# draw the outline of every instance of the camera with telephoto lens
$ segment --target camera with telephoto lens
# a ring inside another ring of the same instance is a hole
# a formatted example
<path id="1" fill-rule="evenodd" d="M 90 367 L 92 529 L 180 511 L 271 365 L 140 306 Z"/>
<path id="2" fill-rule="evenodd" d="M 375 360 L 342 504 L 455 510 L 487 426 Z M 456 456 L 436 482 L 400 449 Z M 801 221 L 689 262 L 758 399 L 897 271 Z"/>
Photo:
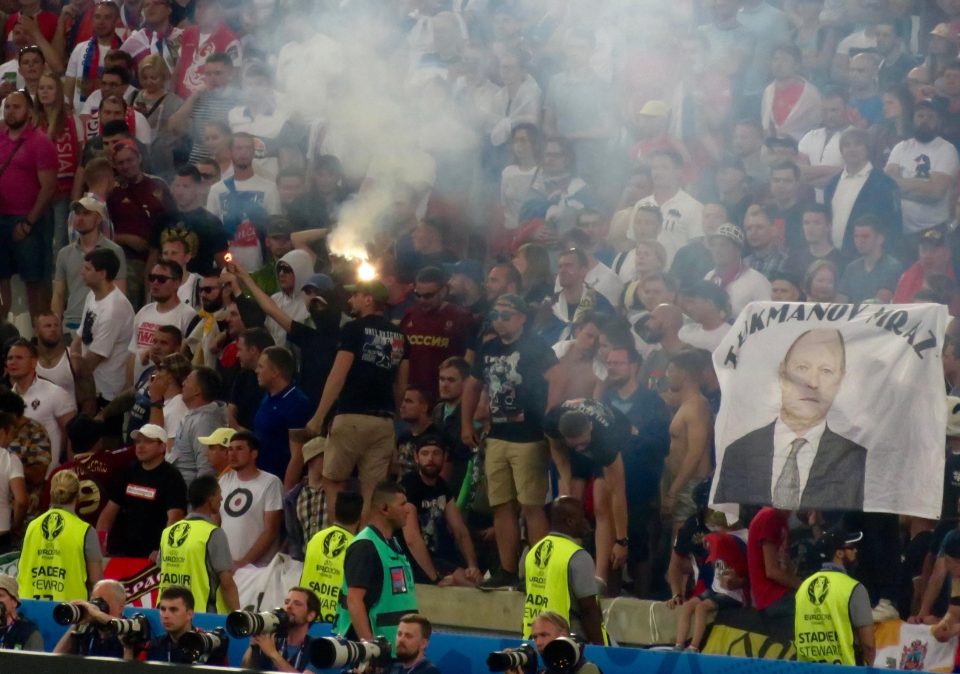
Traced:
<path id="1" fill-rule="evenodd" d="M 245 638 L 253 635 L 270 634 L 278 634 L 282 636 L 286 633 L 289 621 L 289 617 L 284 609 L 277 608 L 271 611 L 258 612 L 248 611 L 233 611 L 226 618 L 226 630 L 229 635 L 235 638 Z"/>
<path id="2" fill-rule="evenodd" d="M 105 626 L 105 630 L 127 642 L 144 642 L 149 640 L 151 631 L 149 621 L 145 615 L 140 612 L 128 619 L 126 618 L 112 619 Z"/>
<path id="3" fill-rule="evenodd" d="M 324 637 L 315 639 L 311 642 L 309 656 L 311 665 L 318 669 L 327 669 L 353 667 L 369 662 L 375 666 L 386 666 L 390 661 L 392 649 L 390 644 L 384 637 L 378 637 L 372 641 L 352 641 L 335 637 Z"/>
<path id="4" fill-rule="evenodd" d="M 223 628 L 218 627 L 209 632 L 188 631 L 181 636 L 178 642 L 178 646 L 183 654 L 193 663 L 206 663 L 212 658 L 219 657 L 225 655 L 230 641 Z"/>
<path id="5" fill-rule="evenodd" d="M 85 605 L 65 602 L 59 604 L 53 608 L 52 614 L 54 621 L 60 625 L 78 624 L 86 617 L 88 612 Z M 106 601 L 102 598 L 98 597 L 89 601 L 95 606 L 105 613 L 109 612 L 109 607 Z"/>
<path id="6" fill-rule="evenodd" d="M 548 671 L 566 674 L 574 671 L 580 661 L 585 643 L 575 634 L 568 637 L 558 637 L 545 646 L 541 655 Z"/>
<path id="7" fill-rule="evenodd" d="M 519 647 L 514 649 L 507 649 L 492 652 L 488 655 L 486 663 L 490 672 L 502 672 L 512 668 L 521 669 L 527 671 L 535 671 L 537 662 L 537 653 L 534 647 L 529 644 L 524 644 Z"/>

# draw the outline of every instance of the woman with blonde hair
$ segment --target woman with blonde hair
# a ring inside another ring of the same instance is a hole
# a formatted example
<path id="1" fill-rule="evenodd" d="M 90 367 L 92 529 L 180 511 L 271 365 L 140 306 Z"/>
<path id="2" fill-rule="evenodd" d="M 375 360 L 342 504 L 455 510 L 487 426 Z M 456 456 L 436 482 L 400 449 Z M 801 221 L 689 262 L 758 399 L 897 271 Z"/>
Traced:
<path id="1" fill-rule="evenodd" d="M 807 269 L 804 281 L 804 290 L 808 302 L 836 302 L 838 298 L 838 270 L 835 264 L 827 260 L 815 260 Z"/>
<path id="2" fill-rule="evenodd" d="M 157 54 L 152 54 L 141 61 L 138 67 L 139 80 L 142 87 L 134 99 L 132 106 L 145 117 L 151 127 L 153 140 L 151 144 L 151 165 L 153 172 L 168 181 L 172 181 L 175 167 L 174 151 L 180 138 L 169 130 L 169 118 L 184 104 L 181 98 L 166 89 L 170 79 L 170 72 L 163 58 Z"/>
<path id="3" fill-rule="evenodd" d="M 53 215 L 53 226 L 51 246 L 51 256 L 67 244 L 67 222 L 69 215 L 70 199 L 85 142 L 85 128 L 77 115 L 71 113 L 66 106 L 64 89 L 61 79 L 48 72 L 39 78 L 37 94 L 34 100 L 34 117 L 37 128 L 44 132 L 54 144 L 57 152 L 57 190 L 51 203 Z"/>
<path id="4" fill-rule="evenodd" d="M 73 470 L 62 470 L 55 473 L 50 479 L 50 507 L 47 512 L 33 520 L 27 529 L 19 562 L 18 579 L 20 597 L 62 602 L 87 599 L 92 588 L 102 577 L 102 559 L 99 543 L 94 529 L 76 515 L 80 490 L 80 480 Z"/>

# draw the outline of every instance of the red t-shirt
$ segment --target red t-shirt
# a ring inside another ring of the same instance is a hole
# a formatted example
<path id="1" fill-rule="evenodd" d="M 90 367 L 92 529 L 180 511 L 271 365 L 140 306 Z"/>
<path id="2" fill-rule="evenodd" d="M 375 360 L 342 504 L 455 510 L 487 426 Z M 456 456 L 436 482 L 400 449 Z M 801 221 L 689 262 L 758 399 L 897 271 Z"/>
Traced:
<path id="1" fill-rule="evenodd" d="M 435 396 L 438 389 L 438 368 L 445 359 L 455 356 L 462 357 L 471 346 L 477 329 L 472 317 L 467 311 L 458 306 L 448 303 L 436 311 L 427 313 L 418 303 L 408 310 L 401 321 L 400 327 L 410 343 L 408 384 L 432 391 Z"/>
<path id="2" fill-rule="evenodd" d="M 749 575 L 746 547 L 741 539 L 727 532 L 716 532 L 706 535 L 704 539 L 708 552 L 707 562 L 713 564 L 715 576 L 725 569 L 730 569 L 740 578 L 747 579 Z"/>
<path id="3" fill-rule="evenodd" d="M 38 171 L 57 171 L 57 154 L 55 144 L 44 134 L 29 124 L 21 135 L 23 143 L 16 152 L 5 171 L 0 176 L 0 215 L 11 216 L 26 216 L 33 207 L 40 190 Z M 19 140 L 12 140 L 6 131 L 0 134 L 0 166 L 11 155 Z"/>
<path id="4" fill-rule="evenodd" d="M 110 194 L 107 201 L 109 213 L 113 222 L 116 234 L 130 234 L 138 236 L 149 242 L 154 240 L 167 215 L 176 209 L 170 190 L 162 180 L 145 174 L 139 183 L 117 186 Z M 146 253 L 140 253 L 124 248 L 127 258 L 146 260 Z"/>
<path id="5" fill-rule="evenodd" d="M 47 41 L 52 42 L 55 36 L 58 20 L 57 14 L 47 11 L 42 11 L 35 16 L 41 33 Z M 21 12 L 15 12 L 8 17 L 4 29 L 4 40 L 9 44 L 12 40 L 12 31 L 21 16 Z M 13 51 L 16 52 L 15 46 Z"/>
<path id="6" fill-rule="evenodd" d="M 772 110 L 775 123 L 779 126 L 785 122 L 788 116 L 799 100 L 805 87 L 804 82 L 800 81 L 783 87 L 775 87 Z"/>
<path id="7" fill-rule="evenodd" d="M 74 470 L 80 481 L 79 501 L 76 515 L 92 526 L 95 526 L 98 518 L 107 502 L 111 487 L 117 476 L 124 475 L 129 467 L 136 462 L 136 456 L 132 446 L 116 450 L 82 454 L 54 470 L 47 482 L 47 486 L 42 497 L 41 508 L 45 511 L 49 506 L 49 486 L 53 476 L 64 470 Z"/>
<path id="8" fill-rule="evenodd" d="M 778 547 L 781 555 L 785 555 L 789 535 L 787 515 L 771 507 L 763 507 L 750 523 L 748 536 L 747 555 L 750 588 L 754 607 L 759 610 L 767 608 L 792 590 L 767 578 L 764 564 L 763 543 L 771 543 Z"/>

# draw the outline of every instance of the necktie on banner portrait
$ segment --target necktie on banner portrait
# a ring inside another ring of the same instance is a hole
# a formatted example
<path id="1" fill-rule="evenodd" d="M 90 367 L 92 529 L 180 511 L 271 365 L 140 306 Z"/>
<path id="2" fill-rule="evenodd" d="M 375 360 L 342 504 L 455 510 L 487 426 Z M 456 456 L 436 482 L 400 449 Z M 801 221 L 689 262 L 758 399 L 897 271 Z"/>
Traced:
<path id="1" fill-rule="evenodd" d="M 717 466 L 711 496 L 711 504 L 773 505 L 785 509 L 858 510 L 937 518 L 941 507 L 945 444 L 946 411 L 941 352 L 948 316 L 946 307 L 934 304 L 892 305 L 753 302 L 744 309 L 712 356 L 723 396 L 715 427 Z"/>

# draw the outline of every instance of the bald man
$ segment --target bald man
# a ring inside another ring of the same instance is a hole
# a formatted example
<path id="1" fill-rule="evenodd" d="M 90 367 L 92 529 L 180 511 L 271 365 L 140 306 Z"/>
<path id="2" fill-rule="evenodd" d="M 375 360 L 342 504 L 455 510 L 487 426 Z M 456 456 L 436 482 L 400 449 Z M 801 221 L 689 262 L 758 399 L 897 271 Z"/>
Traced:
<path id="1" fill-rule="evenodd" d="M 837 330 L 815 329 L 801 334 L 788 349 L 779 368 L 781 403 L 779 416 L 771 423 L 749 433 L 728 446 L 723 454 L 714 501 L 718 503 L 771 504 L 784 510 L 813 509 L 863 510 L 864 473 L 867 449 L 833 432 L 827 425 L 827 415 L 842 384 L 846 363 L 845 347 L 842 335 Z"/>

